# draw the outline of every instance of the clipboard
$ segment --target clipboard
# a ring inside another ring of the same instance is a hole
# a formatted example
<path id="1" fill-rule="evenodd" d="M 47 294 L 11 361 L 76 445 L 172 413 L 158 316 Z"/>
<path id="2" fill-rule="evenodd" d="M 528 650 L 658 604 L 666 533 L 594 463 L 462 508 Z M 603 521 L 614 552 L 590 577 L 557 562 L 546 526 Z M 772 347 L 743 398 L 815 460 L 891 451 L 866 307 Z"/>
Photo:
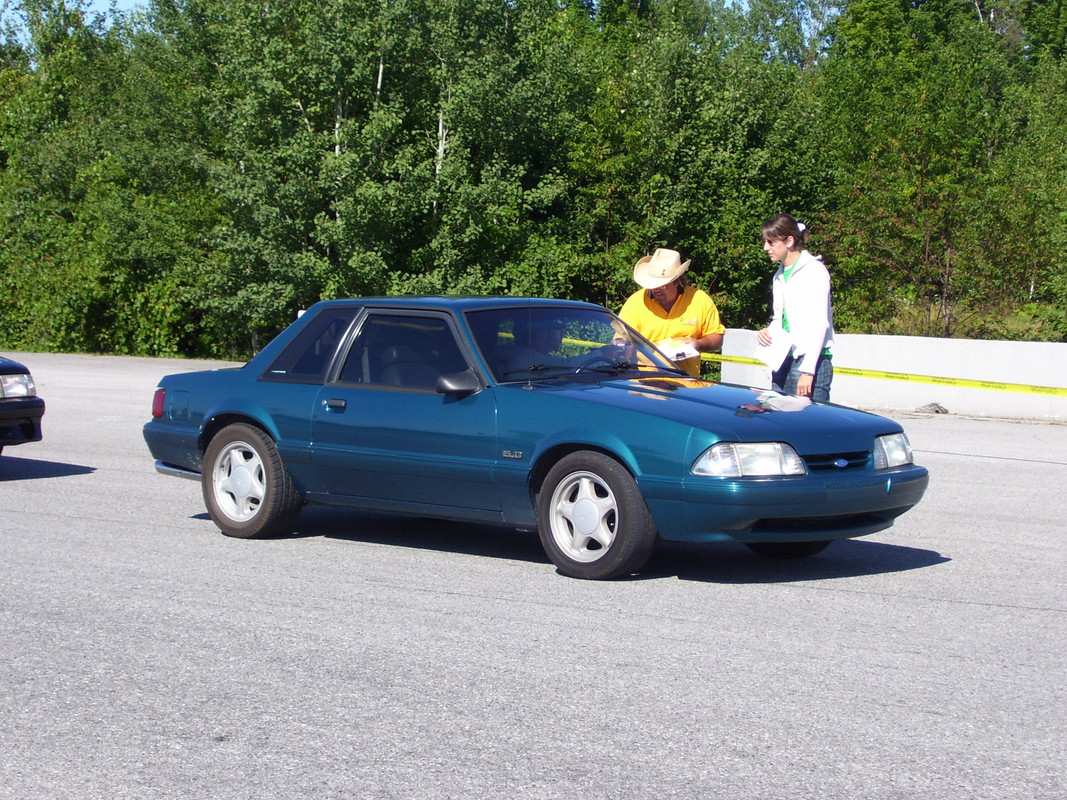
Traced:
<path id="1" fill-rule="evenodd" d="M 677 338 L 662 340 L 654 343 L 655 347 L 664 355 L 673 361 L 677 361 L 699 357 L 700 353 L 683 339 Z"/>
<path id="2" fill-rule="evenodd" d="M 768 333 L 773 341 L 768 345 L 758 345 L 755 357 L 768 366 L 775 373 L 782 365 L 793 348 L 793 342 L 789 334 L 779 325 L 768 326 Z"/>

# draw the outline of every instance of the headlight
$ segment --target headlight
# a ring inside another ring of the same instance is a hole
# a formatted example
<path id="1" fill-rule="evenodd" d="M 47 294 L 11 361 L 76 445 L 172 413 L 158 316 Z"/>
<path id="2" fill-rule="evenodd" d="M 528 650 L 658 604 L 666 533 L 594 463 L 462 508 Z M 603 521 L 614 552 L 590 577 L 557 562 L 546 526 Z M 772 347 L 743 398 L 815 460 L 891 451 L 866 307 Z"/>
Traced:
<path id="1" fill-rule="evenodd" d="M 720 477 L 774 476 L 782 475 L 804 475 L 806 471 L 803 461 L 790 445 L 779 443 L 739 443 L 721 442 L 707 449 L 694 463 L 691 469 L 693 474 Z"/>
<path id="2" fill-rule="evenodd" d="M 0 375 L 0 398 L 28 397 L 32 397 L 36 396 L 35 386 L 31 376 L 27 373 L 13 374 Z"/>
<path id="3" fill-rule="evenodd" d="M 891 434 L 876 437 L 873 457 L 875 469 L 883 469 L 905 465 L 914 463 L 911 446 L 906 434 L 902 433 Z"/>

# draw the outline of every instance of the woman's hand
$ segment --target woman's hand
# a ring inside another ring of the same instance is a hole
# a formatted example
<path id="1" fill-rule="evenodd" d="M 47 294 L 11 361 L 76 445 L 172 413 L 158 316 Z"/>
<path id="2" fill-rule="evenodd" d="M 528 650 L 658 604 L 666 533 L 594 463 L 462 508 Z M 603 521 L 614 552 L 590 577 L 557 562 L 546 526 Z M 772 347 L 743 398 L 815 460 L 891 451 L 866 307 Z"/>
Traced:
<path id="1" fill-rule="evenodd" d="M 772 338 L 767 328 L 757 330 L 757 341 L 762 346 L 769 346 L 772 342 Z"/>
<path id="2" fill-rule="evenodd" d="M 811 397 L 814 378 L 814 375 L 805 373 L 801 373 L 799 377 L 796 392 L 798 396 Z"/>

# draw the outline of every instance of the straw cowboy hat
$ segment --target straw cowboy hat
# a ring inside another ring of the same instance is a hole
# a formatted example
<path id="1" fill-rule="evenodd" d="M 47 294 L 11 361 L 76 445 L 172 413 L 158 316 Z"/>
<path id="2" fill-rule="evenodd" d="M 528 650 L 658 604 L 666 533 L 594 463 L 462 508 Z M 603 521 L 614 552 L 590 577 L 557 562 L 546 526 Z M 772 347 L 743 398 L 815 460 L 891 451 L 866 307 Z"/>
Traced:
<path id="1" fill-rule="evenodd" d="M 646 289 L 654 289 L 670 283 L 681 277 L 688 269 L 691 259 L 682 263 L 678 252 L 671 249 L 657 248 L 652 256 L 647 256 L 639 260 L 634 267 L 634 279 L 637 284 Z"/>

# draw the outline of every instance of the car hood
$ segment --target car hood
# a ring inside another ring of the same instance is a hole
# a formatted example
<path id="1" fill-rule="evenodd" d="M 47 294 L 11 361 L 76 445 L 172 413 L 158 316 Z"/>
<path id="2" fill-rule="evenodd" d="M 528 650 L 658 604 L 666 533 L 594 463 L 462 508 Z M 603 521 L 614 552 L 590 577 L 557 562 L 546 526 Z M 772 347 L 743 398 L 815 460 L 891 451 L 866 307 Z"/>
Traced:
<path id="1" fill-rule="evenodd" d="M 0 374 L 17 374 L 28 373 L 29 371 L 25 366 L 20 363 L 7 358 L 0 356 Z"/>
<path id="2" fill-rule="evenodd" d="M 805 399 L 768 390 L 691 379 L 670 377 L 603 381 L 596 383 L 575 382 L 537 385 L 537 389 L 546 393 L 641 413 L 686 426 L 706 430 L 719 440 L 788 442 L 803 453 L 870 450 L 875 436 L 902 431 L 898 423 L 875 414 L 832 404 L 815 404 Z"/>

